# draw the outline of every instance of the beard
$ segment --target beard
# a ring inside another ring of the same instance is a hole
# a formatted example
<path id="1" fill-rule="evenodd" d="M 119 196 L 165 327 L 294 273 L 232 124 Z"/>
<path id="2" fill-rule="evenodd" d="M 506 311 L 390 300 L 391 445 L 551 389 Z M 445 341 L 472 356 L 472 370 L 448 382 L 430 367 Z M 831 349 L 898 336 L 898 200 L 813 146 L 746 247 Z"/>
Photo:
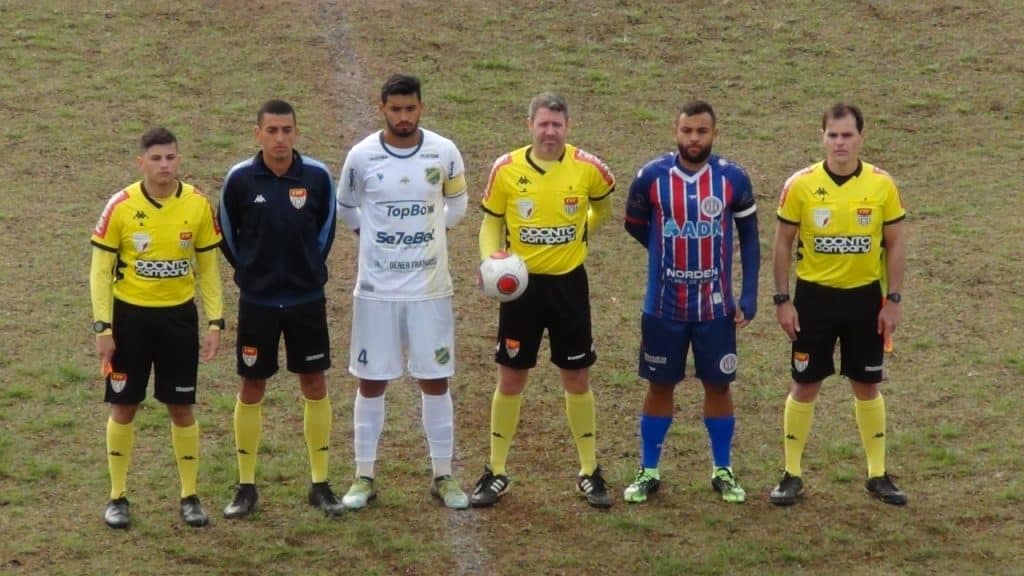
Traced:
<path id="1" fill-rule="evenodd" d="M 400 138 L 406 138 L 415 134 L 418 130 L 418 122 L 406 125 L 400 127 L 387 122 L 388 129 L 391 133 Z"/>
<path id="2" fill-rule="evenodd" d="M 712 149 L 712 146 L 700 147 L 698 154 L 692 154 L 688 151 L 690 147 L 680 145 L 678 147 L 681 158 L 690 163 L 696 164 L 700 164 L 706 161 L 710 154 Z"/>

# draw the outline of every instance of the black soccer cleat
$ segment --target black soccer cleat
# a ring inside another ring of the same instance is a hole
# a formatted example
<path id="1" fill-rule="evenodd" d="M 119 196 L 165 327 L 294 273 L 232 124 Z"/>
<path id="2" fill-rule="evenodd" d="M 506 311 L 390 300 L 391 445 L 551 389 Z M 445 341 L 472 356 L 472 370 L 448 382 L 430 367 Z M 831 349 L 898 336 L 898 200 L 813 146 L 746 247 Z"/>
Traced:
<path id="1" fill-rule="evenodd" d="M 308 501 L 310 505 L 318 508 L 328 517 L 336 517 L 341 515 L 346 511 L 346 507 L 337 499 L 326 481 L 312 484 L 308 496 Z"/>
<path id="2" fill-rule="evenodd" d="M 610 508 L 613 504 L 613 499 L 608 491 L 606 483 L 602 476 L 600 467 L 598 467 L 589 475 L 579 475 L 577 478 L 577 489 L 591 506 L 597 508 Z"/>
<path id="3" fill-rule="evenodd" d="M 180 515 L 182 519 L 188 526 L 195 527 L 201 527 L 206 526 L 209 522 L 208 516 L 196 495 L 192 495 L 181 499 L 180 506 Z"/>
<path id="4" fill-rule="evenodd" d="M 485 468 L 485 472 L 477 482 L 470 498 L 470 506 L 479 508 L 493 506 L 504 494 L 508 492 L 511 482 L 507 475 L 501 474 L 495 476 L 489 466 Z"/>
<path id="5" fill-rule="evenodd" d="M 127 498 L 122 497 L 110 500 L 107 504 L 104 513 L 104 520 L 108 527 L 115 529 L 127 529 L 130 524 L 130 520 L 129 503 Z"/>
<path id="6" fill-rule="evenodd" d="M 258 493 L 254 484 L 238 484 L 236 488 L 234 499 L 223 511 L 224 518 L 229 519 L 236 519 L 248 516 L 254 511 L 258 500 Z"/>
<path id="7" fill-rule="evenodd" d="M 904 492 L 898 489 L 886 473 L 881 476 L 868 479 L 865 486 L 867 491 L 874 497 L 887 504 L 898 506 L 904 506 L 907 502 L 907 497 Z"/>
<path id="8" fill-rule="evenodd" d="M 787 470 L 779 483 L 770 493 L 770 502 L 778 506 L 789 506 L 794 504 L 802 491 L 803 485 L 801 477 L 791 475 Z"/>

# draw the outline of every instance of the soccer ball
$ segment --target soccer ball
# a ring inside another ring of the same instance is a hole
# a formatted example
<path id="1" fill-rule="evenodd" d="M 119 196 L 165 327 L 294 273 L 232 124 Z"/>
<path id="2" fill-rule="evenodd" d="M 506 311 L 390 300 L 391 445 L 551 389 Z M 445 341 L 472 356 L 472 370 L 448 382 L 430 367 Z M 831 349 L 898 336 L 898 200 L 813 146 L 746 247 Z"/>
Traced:
<path id="1" fill-rule="evenodd" d="M 481 263 L 479 271 L 479 284 L 484 294 L 501 302 L 510 302 L 520 297 L 527 288 L 528 280 L 528 271 L 524 261 L 518 255 L 500 251 L 494 253 Z"/>

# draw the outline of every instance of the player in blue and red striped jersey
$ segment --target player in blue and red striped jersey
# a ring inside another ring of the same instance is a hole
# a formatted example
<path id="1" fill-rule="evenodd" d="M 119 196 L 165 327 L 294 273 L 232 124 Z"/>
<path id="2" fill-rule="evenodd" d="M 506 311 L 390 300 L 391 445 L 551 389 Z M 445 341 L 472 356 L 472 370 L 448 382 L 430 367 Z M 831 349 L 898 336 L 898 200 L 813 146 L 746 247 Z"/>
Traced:
<path id="1" fill-rule="evenodd" d="M 624 500 L 635 503 L 643 502 L 660 487 L 659 464 L 661 448 L 672 422 L 674 386 L 684 378 L 688 349 L 693 347 L 696 377 L 702 381 L 704 392 L 704 421 L 709 437 L 713 461 L 712 486 L 726 502 L 743 502 L 746 495 L 732 471 L 730 459 L 735 420 L 730 384 L 736 377 L 736 328 L 746 326 L 756 313 L 759 248 L 756 207 L 750 179 L 740 166 L 710 153 L 717 133 L 715 112 L 707 102 L 692 101 L 681 108 L 674 123 L 678 151 L 651 160 L 639 171 L 630 188 L 624 225 L 629 233 L 648 249 L 648 281 L 641 323 L 642 339 L 639 354 L 639 375 L 649 381 L 640 423 L 643 456 L 635 480 L 625 491 Z M 742 291 L 737 305 L 733 292 L 733 222 L 739 237 L 742 267 Z"/>

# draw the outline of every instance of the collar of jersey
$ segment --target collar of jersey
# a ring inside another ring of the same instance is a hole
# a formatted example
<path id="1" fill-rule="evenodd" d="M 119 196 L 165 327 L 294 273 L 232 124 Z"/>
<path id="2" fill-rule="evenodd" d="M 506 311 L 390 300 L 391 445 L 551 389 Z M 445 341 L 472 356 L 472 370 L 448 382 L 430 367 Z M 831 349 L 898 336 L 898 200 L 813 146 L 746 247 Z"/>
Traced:
<path id="1" fill-rule="evenodd" d="M 400 159 L 413 157 L 418 153 L 422 146 L 425 139 L 422 129 L 418 129 L 419 141 L 410 153 L 404 155 L 396 153 L 394 148 L 390 147 L 386 143 L 384 139 L 384 132 L 382 129 L 379 134 L 379 139 L 382 149 L 389 155 Z"/>

